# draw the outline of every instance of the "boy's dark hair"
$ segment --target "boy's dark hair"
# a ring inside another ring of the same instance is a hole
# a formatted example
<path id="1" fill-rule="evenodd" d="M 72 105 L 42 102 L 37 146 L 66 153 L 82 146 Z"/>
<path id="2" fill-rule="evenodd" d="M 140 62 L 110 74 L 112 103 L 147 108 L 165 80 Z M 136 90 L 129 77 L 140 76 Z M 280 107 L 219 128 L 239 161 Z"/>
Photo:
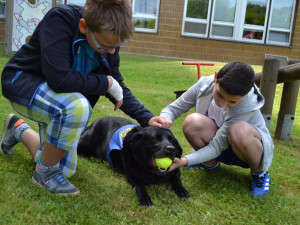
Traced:
<path id="1" fill-rule="evenodd" d="M 254 71 L 250 65 L 242 62 L 231 62 L 227 64 L 218 72 L 217 77 L 217 82 L 223 90 L 227 93 L 231 95 L 245 96 L 251 89 L 253 87 L 254 87 L 254 91 L 258 96 L 258 101 L 262 100 L 260 95 L 259 95 L 257 90 L 254 85 L 255 81 L 255 75 Z"/>
<path id="2" fill-rule="evenodd" d="M 120 40 L 122 42 L 128 39 L 132 34 L 134 30 L 132 15 L 132 11 L 131 4 L 129 0 L 86 0 L 82 13 L 82 15 L 86 22 L 88 27 L 93 31 L 101 33 L 100 32 L 104 31 L 117 36 Z"/>

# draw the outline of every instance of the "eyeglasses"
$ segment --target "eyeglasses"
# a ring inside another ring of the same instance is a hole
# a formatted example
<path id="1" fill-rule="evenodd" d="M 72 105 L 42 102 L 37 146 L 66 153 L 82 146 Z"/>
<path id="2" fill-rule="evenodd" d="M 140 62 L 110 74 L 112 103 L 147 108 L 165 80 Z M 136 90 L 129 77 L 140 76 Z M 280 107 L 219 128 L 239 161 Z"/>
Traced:
<path id="1" fill-rule="evenodd" d="M 89 29 L 90 32 L 92 36 L 94 42 L 98 50 L 99 50 L 114 49 L 119 47 L 129 42 L 130 39 L 129 39 L 121 44 L 117 46 L 104 47 L 100 47 L 96 41 L 91 29 Z M 102 45 L 100 42 L 99 43 Z"/>

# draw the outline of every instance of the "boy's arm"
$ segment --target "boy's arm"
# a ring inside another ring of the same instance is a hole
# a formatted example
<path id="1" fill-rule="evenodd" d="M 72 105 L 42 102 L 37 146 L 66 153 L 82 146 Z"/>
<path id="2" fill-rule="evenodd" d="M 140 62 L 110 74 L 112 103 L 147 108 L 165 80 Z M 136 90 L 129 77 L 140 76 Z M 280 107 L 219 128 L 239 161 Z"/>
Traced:
<path id="1" fill-rule="evenodd" d="M 108 59 L 111 71 L 111 76 L 118 81 L 120 85 L 123 89 L 123 104 L 121 108 L 120 108 L 123 112 L 131 117 L 131 118 L 136 119 L 141 126 L 147 126 L 150 119 L 155 116 L 144 106 L 144 105 L 140 103 L 132 93 L 130 89 L 123 83 L 123 78 L 119 70 L 120 59 L 119 54 L 119 48 L 117 48 L 114 54 L 111 55 L 107 54 L 107 59 Z M 113 99 L 109 99 L 114 103 L 115 103 Z"/>
<path id="2" fill-rule="evenodd" d="M 187 166 L 188 164 L 188 159 L 185 157 L 181 158 L 174 158 L 173 164 L 172 164 L 170 168 L 168 168 L 167 172 L 170 172 L 180 167 Z"/>
<path id="3" fill-rule="evenodd" d="M 74 54 L 73 37 L 80 34 L 78 26 L 78 22 L 74 15 L 72 10 L 65 10 L 56 8 L 52 8 L 46 15 L 37 28 L 33 36 L 38 38 L 39 43 L 42 54 L 41 55 L 41 70 L 46 79 L 49 86 L 52 90 L 58 93 L 67 92 L 67 93 L 74 92 L 79 92 L 87 96 L 96 95 L 106 95 L 108 88 L 108 78 L 104 75 L 93 73 L 83 74 L 77 71 L 71 70 L 72 67 Z"/>
<path id="4" fill-rule="evenodd" d="M 199 81 L 196 83 L 185 92 L 177 99 L 173 102 L 161 110 L 160 116 L 165 118 L 171 121 L 174 121 L 184 113 L 185 113 L 190 110 L 190 109 L 196 105 L 197 97 L 199 93 L 201 82 Z"/>

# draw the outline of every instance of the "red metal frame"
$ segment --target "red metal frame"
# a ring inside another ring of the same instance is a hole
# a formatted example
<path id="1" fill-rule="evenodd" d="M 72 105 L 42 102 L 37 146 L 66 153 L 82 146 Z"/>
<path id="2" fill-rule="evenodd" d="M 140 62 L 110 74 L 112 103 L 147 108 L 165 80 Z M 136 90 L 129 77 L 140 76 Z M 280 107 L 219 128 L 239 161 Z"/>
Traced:
<path id="1" fill-rule="evenodd" d="M 200 67 L 201 65 L 204 66 L 214 66 L 214 63 L 210 63 L 196 62 L 182 62 L 182 65 L 196 65 L 197 67 L 198 76 L 198 80 L 200 79 L 201 75 Z"/>

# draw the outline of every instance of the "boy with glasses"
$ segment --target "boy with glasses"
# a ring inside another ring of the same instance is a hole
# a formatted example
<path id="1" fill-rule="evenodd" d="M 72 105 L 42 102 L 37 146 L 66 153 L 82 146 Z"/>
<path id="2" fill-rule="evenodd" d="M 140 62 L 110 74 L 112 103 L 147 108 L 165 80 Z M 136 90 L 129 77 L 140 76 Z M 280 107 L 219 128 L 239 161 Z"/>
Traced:
<path id="1" fill-rule="evenodd" d="M 20 142 L 25 145 L 37 164 L 32 180 L 36 184 L 50 192 L 65 195 L 74 195 L 79 193 L 78 189 L 66 179 L 75 173 L 77 162 L 77 145 L 82 131 L 86 128 L 92 112 L 92 108 L 101 96 L 107 96 L 115 105 L 114 110 L 120 109 L 128 115 L 137 120 L 142 126 L 153 125 L 160 126 L 157 121 L 149 120 L 155 116 L 139 102 L 124 84 L 119 69 L 120 58 L 119 53 L 120 46 L 126 43 L 133 32 L 134 28 L 132 21 L 131 5 L 129 0 L 87 0 L 84 7 L 72 5 L 60 5 L 50 10 L 39 24 L 28 43 L 24 45 L 10 60 L 4 68 L 1 81 L 3 95 L 8 99 L 15 110 L 22 115 L 39 123 L 39 134 L 32 130 L 24 121 L 14 114 L 10 114 L 5 121 L 3 133 L 0 142 L 0 152 L 11 156 L 13 146 Z"/>

